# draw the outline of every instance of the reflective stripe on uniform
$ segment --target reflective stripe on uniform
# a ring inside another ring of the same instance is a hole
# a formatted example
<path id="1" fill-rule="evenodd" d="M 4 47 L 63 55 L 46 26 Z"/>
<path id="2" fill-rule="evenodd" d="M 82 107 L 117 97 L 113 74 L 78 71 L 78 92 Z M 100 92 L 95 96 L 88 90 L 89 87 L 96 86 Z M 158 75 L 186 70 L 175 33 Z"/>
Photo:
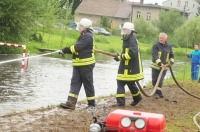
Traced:
<path id="1" fill-rule="evenodd" d="M 71 93 L 70 93 L 67 95 L 74 98 L 78 98 L 78 95 Z"/>
<path id="2" fill-rule="evenodd" d="M 155 88 L 158 90 L 161 90 L 161 88 L 159 87 Z"/>
<path id="3" fill-rule="evenodd" d="M 144 74 L 143 73 L 143 70 L 141 60 L 140 53 L 138 52 L 139 62 L 140 73 Z M 139 47 L 138 46 L 138 50 L 139 52 L 140 51 Z"/>
<path id="4" fill-rule="evenodd" d="M 125 97 L 125 94 L 116 94 L 117 99 L 118 98 L 121 97 Z"/>
<path id="5" fill-rule="evenodd" d="M 158 53 L 158 57 L 160 60 L 162 53 L 160 50 Z"/>
<path id="6" fill-rule="evenodd" d="M 87 97 L 87 100 L 95 100 L 95 97 L 93 96 L 91 97 Z"/>
<path id="7" fill-rule="evenodd" d="M 121 60 L 122 60 L 121 56 L 118 56 L 118 59 Z"/>
<path id="8" fill-rule="evenodd" d="M 170 61 L 173 62 L 174 62 L 174 58 L 170 58 Z"/>
<path id="9" fill-rule="evenodd" d="M 157 59 L 156 61 L 156 65 L 157 64 L 162 61 L 159 59 Z"/>
<path id="10" fill-rule="evenodd" d="M 94 54 L 92 54 L 92 57 L 83 59 L 75 58 L 77 59 L 72 59 L 73 65 L 74 66 L 83 66 L 93 64 L 96 62 L 95 59 Z"/>
<path id="11" fill-rule="evenodd" d="M 169 53 L 167 53 L 166 62 L 170 61 L 169 60 Z"/>
<path id="12" fill-rule="evenodd" d="M 118 74 L 117 76 L 117 80 L 128 81 L 140 80 L 144 78 L 144 77 L 143 73 L 139 73 L 139 74 L 130 75 Z"/>
<path id="13" fill-rule="evenodd" d="M 131 58 L 128 53 L 129 53 L 129 48 L 126 48 L 125 51 L 125 55 L 124 55 L 126 59 L 131 59 Z"/>
<path id="14" fill-rule="evenodd" d="M 133 97 L 137 96 L 141 93 L 140 92 L 139 90 L 138 93 L 134 94 L 132 94 Z"/>
<path id="15" fill-rule="evenodd" d="M 155 63 L 153 62 L 152 61 L 151 68 L 158 70 L 162 69 Z"/>
<path id="16" fill-rule="evenodd" d="M 70 46 L 70 51 L 74 54 L 78 55 L 78 51 L 77 53 L 75 50 L 74 44 L 73 46 Z"/>

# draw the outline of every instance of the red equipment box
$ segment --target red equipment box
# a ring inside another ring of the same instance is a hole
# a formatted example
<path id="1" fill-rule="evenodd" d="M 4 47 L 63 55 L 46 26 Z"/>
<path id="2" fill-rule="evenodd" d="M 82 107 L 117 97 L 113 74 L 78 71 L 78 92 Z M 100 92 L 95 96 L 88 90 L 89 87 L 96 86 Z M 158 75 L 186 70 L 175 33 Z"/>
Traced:
<path id="1" fill-rule="evenodd" d="M 162 114 L 151 113 L 143 112 L 136 111 L 124 110 L 117 109 L 109 114 L 104 121 L 105 121 L 105 131 L 108 132 L 164 132 L 165 130 L 166 124 L 166 120 L 164 115 Z"/>

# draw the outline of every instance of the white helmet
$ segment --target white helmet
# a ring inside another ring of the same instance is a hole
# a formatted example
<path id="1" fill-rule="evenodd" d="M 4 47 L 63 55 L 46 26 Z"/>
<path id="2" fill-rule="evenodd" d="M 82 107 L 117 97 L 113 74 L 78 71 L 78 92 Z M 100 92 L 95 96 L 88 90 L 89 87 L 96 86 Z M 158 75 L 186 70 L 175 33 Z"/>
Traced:
<path id="1" fill-rule="evenodd" d="M 84 18 L 80 20 L 79 24 L 86 28 L 90 28 L 92 25 L 92 21 L 90 19 Z"/>
<path id="2" fill-rule="evenodd" d="M 128 29 L 134 31 L 135 31 L 133 23 L 129 22 L 125 22 L 122 27 L 122 29 Z"/>

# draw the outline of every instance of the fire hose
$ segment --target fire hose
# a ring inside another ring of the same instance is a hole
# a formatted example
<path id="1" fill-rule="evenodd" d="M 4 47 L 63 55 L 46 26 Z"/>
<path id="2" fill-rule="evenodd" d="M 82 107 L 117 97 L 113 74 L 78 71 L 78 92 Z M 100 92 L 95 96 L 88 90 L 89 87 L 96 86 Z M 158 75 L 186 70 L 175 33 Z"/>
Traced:
<path id="1" fill-rule="evenodd" d="M 197 117 L 200 117 L 200 112 L 198 113 L 193 117 L 193 121 L 197 127 L 198 127 L 199 131 L 200 132 L 200 126 L 197 121 Z"/>
<path id="2" fill-rule="evenodd" d="M 138 86 L 143 95 L 147 96 L 145 97 L 150 97 L 154 95 L 155 93 L 161 78 L 164 70 L 166 69 L 166 65 L 164 68 L 163 66 L 159 75 L 155 86 L 151 92 L 150 94 L 147 94 L 143 89 L 139 82 L 140 81 L 136 81 L 136 83 Z M 114 54 L 107 52 L 95 49 L 95 52 L 107 55 L 113 57 L 117 56 L 115 55 L 117 54 Z"/>
<path id="3" fill-rule="evenodd" d="M 164 66 L 166 67 L 162 67 L 161 71 L 158 77 L 158 79 L 155 86 L 151 92 L 152 93 L 148 94 L 144 91 L 139 82 L 140 81 L 136 81 L 137 84 L 141 92 L 147 97 L 151 97 L 155 92 L 162 76 L 163 72 L 166 68 L 168 65 Z M 176 79 L 175 77 L 171 66 L 169 66 L 170 72 L 174 81 L 179 88 L 186 93 L 191 96 L 195 98 L 200 99 L 200 97 L 191 93 L 182 87 L 180 85 Z M 95 49 L 97 50 L 94 50 L 98 53 L 101 53 L 109 56 L 114 57 L 117 55 L 115 54 L 110 53 L 103 51 Z"/>

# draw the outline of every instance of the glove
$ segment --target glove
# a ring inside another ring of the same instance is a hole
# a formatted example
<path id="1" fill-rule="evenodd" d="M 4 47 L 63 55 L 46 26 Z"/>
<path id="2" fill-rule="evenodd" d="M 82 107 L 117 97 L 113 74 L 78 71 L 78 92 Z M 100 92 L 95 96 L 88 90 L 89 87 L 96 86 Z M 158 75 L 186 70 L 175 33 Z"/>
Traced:
<path id="1" fill-rule="evenodd" d="M 60 53 L 58 54 L 64 56 L 64 52 L 61 50 L 57 53 Z"/>
<path id="2" fill-rule="evenodd" d="M 61 54 L 64 54 L 62 50 L 61 50 L 57 53 Z"/>
<path id="3" fill-rule="evenodd" d="M 171 60 L 169 63 L 170 68 L 173 64 L 174 64 Z"/>
<path id="4" fill-rule="evenodd" d="M 161 66 L 162 63 L 160 62 L 159 61 L 158 66 Z"/>
<path id="5" fill-rule="evenodd" d="M 119 58 L 120 56 L 117 52 L 117 54 L 113 59 L 118 62 L 119 60 L 120 62 Z"/>

